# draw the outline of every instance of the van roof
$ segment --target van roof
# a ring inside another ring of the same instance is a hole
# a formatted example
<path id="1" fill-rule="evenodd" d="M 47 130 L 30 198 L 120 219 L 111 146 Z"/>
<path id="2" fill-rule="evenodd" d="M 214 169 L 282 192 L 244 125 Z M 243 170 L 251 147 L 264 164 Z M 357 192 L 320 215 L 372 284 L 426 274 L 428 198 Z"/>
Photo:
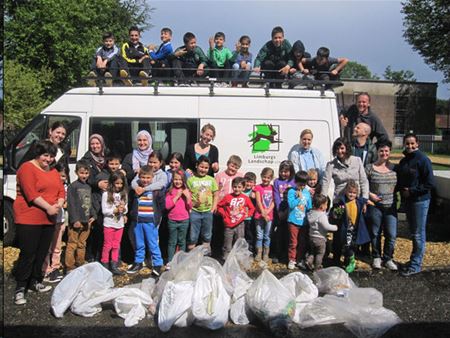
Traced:
<path id="1" fill-rule="evenodd" d="M 171 87 L 159 86 L 156 92 L 154 87 L 105 87 L 101 88 L 95 87 L 91 87 L 75 88 L 68 91 L 65 95 L 154 95 L 196 96 L 230 96 L 237 97 L 254 96 L 263 97 L 267 95 L 273 97 L 291 97 L 320 98 L 335 99 L 335 93 L 329 90 L 322 92 L 319 90 L 295 89 L 266 89 L 261 87 L 255 88 L 231 88 L 215 87 L 211 90 L 208 86 L 190 87 Z"/>

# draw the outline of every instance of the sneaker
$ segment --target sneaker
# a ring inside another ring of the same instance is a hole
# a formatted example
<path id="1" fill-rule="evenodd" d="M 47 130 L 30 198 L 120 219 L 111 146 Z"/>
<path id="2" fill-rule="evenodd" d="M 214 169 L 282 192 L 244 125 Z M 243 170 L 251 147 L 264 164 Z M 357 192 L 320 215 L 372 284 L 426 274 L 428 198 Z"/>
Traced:
<path id="1" fill-rule="evenodd" d="M 27 301 L 25 297 L 25 289 L 24 287 L 20 287 L 15 290 L 14 301 L 15 304 L 18 305 L 22 305 L 26 304 Z"/>
<path id="2" fill-rule="evenodd" d="M 114 86 L 113 85 L 112 74 L 109 72 L 105 72 L 104 76 L 105 78 L 105 86 L 110 87 Z"/>
<path id="3" fill-rule="evenodd" d="M 49 291 L 53 288 L 51 286 L 47 285 L 45 285 L 39 282 L 34 282 L 28 289 L 28 290 L 40 293 L 44 293 Z"/>
<path id="4" fill-rule="evenodd" d="M 161 266 L 154 266 L 152 269 L 152 274 L 156 276 L 157 277 L 159 277 L 161 274 Z"/>
<path id="5" fill-rule="evenodd" d="M 289 270 L 294 270 L 296 266 L 296 265 L 295 261 L 289 261 L 288 266 L 287 266 Z"/>
<path id="6" fill-rule="evenodd" d="M 356 266 L 356 261 L 354 255 L 349 258 L 349 262 L 345 269 L 346 272 L 350 274 L 351 273 L 355 270 Z"/>
<path id="7" fill-rule="evenodd" d="M 63 278 L 63 276 L 60 272 L 59 270 L 55 270 L 51 272 L 44 278 L 45 283 L 46 282 L 51 283 L 56 283 L 60 282 Z"/>
<path id="8" fill-rule="evenodd" d="M 133 274 L 137 273 L 143 268 L 143 264 L 141 263 L 133 263 L 132 265 L 127 271 L 128 274 Z"/>
<path id="9" fill-rule="evenodd" d="M 302 260 L 297 263 L 297 267 L 303 270 L 307 270 L 308 269 L 306 265 L 304 260 Z"/>
<path id="10" fill-rule="evenodd" d="M 128 78 L 129 76 L 128 72 L 125 70 L 120 70 L 120 77 L 122 78 L 122 82 L 123 82 L 125 86 L 132 86 L 132 81 Z"/>
<path id="11" fill-rule="evenodd" d="M 91 87 L 95 87 L 96 85 L 96 79 L 94 79 L 98 76 L 97 75 L 94 71 L 90 71 L 88 75 L 89 79 L 87 79 L 87 85 Z"/>
<path id="12" fill-rule="evenodd" d="M 417 274 L 421 271 L 412 270 L 414 269 L 409 268 L 408 270 L 402 271 L 401 270 L 400 275 L 404 277 L 409 277 Z"/>
<path id="13" fill-rule="evenodd" d="M 384 265 L 386 268 L 392 271 L 397 271 L 398 269 L 398 268 L 394 261 L 393 260 L 389 260 L 385 262 Z"/>
<path id="14" fill-rule="evenodd" d="M 148 85 L 148 74 L 144 71 L 140 71 L 139 73 L 139 77 L 143 79 L 141 79 L 141 84 L 143 87 L 147 87 Z"/>
<path id="15" fill-rule="evenodd" d="M 278 264 L 279 263 L 279 259 L 276 257 L 274 257 L 270 260 L 272 260 L 272 264 Z"/>
<path id="16" fill-rule="evenodd" d="M 374 258 L 373 260 L 372 267 L 375 269 L 381 269 L 381 258 Z"/>

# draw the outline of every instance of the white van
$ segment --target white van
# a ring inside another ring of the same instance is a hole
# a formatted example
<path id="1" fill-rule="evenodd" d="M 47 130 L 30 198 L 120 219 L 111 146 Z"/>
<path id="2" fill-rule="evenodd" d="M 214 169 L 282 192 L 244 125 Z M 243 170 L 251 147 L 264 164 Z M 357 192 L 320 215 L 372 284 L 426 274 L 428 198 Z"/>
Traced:
<path id="1" fill-rule="evenodd" d="M 243 160 L 242 171 L 254 171 L 258 176 L 263 167 L 272 167 L 277 175 L 279 163 L 286 158 L 291 147 L 299 141 L 299 133 L 307 127 L 314 132 L 313 146 L 320 149 L 326 160 L 330 160 L 332 143 L 340 134 L 335 94 L 331 91 L 248 88 L 170 87 L 113 87 L 104 89 L 94 88 L 79 88 L 68 91 L 45 109 L 23 129 L 5 150 L 4 211 L 5 245 L 10 244 L 14 237 L 12 205 L 16 195 L 16 185 L 15 172 L 20 161 L 34 140 L 46 138 L 49 127 L 54 121 L 64 121 L 68 127 L 67 139 L 71 150 L 70 158 L 71 178 L 75 180 L 74 165 L 88 150 L 88 137 L 93 133 L 99 133 L 104 137 L 107 147 L 124 156 L 135 146 L 135 134 L 143 128 L 151 132 L 154 150 L 161 150 L 166 157 L 171 153 L 177 151 L 184 154 L 187 145 L 197 141 L 201 127 L 208 122 L 215 126 L 217 136 L 213 142 L 219 149 L 220 170 L 224 170 L 229 155 L 238 154 Z"/>

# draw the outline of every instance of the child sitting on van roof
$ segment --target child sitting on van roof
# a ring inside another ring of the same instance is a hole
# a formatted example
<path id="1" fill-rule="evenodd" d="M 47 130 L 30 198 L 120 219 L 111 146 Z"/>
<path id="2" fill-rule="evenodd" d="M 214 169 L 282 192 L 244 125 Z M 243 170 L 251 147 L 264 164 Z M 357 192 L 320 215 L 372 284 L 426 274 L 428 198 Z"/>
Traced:
<path id="1" fill-rule="evenodd" d="M 266 79 L 283 79 L 288 74 L 290 69 L 293 65 L 293 61 L 290 59 L 291 45 L 288 40 L 284 38 L 284 32 L 282 27 L 278 26 L 273 28 L 271 35 L 272 39 L 265 44 L 260 50 L 255 60 L 254 68 L 253 70 L 258 73 L 262 70 Z M 281 88 L 281 82 L 279 83 L 270 83 L 270 88 Z"/>
<path id="2" fill-rule="evenodd" d="M 112 86 L 112 78 L 117 77 L 118 69 L 118 62 L 119 50 L 115 43 L 115 38 L 112 32 L 105 32 L 102 37 L 103 45 L 97 49 L 92 62 L 91 66 L 91 70 L 88 75 L 90 78 L 87 82 L 89 86 L 96 87 L 96 82 L 94 78 L 98 76 L 105 76 L 105 86 Z"/>
<path id="3" fill-rule="evenodd" d="M 338 80 L 339 74 L 343 69 L 348 62 L 348 58 L 338 58 L 330 57 L 330 50 L 325 47 L 320 47 L 317 51 L 316 57 L 312 58 L 304 58 L 299 65 L 301 72 L 306 75 L 312 74 L 315 80 L 321 80 L 325 81 L 332 80 Z"/>
<path id="4" fill-rule="evenodd" d="M 148 77 L 150 73 L 151 66 L 147 48 L 140 41 L 140 31 L 138 27 L 132 26 L 129 30 L 129 41 L 123 44 L 121 48 L 120 69 L 120 75 L 124 84 L 127 86 L 131 86 L 132 82 L 129 77 L 130 75 L 134 77 L 137 76 L 142 77 L 141 82 L 142 86 L 148 86 Z"/>
<path id="5" fill-rule="evenodd" d="M 210 70 L 210 76 L 220 79 L 230 77 L 227 70 L 231 69 L 231 64 L 234 60 L 236 58 L 237 54 L 232 53 L 231 50 L 224 46 L 225 40 L 225 34 L 222 32 L 217 32 L 214 37 L 209 38 L 209 50 L 208 54 L 209 62 L 210 67 L 218 70 Z"/>
<path id="6" fill-rule="evenodd" d="M 252 67 L 252 57 L 253 59 L 252 53 L 249 52 L 249 48 L 251 43 L 250 37 L 246 35 L 242 35 L 236 45 L 236 58 L 232 66 L 233 70 L 233 80 L 240 79 L 248 80 L 249 79 Z M 232 82 L 232 87 L 237 87 L 238 83 L 236 81 Z M 242 82 L 242 87 L 248 87 L 248 85 L 245 81 L 243 84 Z"/>
<path id="7" fill-rule="evenodd" d="M 154 76 L 170 76 L 170 71 L 166 71 L 158 68 L 163 68 L 170 67 L 170 64 L 168 60 L 169 55 L 173 53 L 173 48 L 171 43 L 172 37 L 172 29 L 165 27 L 161 29 L 161 34 L 160 38 L 162 42 L 156 50 L 156 46 L 152 44 L 148 45 L 148 53 L 150 57 L 150 63 L 153 69 L 151 74 Z"/>
<path id="8" fill-rule="evenodd" d="M 174 74 L 177 79 L 179 84 L 186 85 L 185 77 L 194 77 L 196 76 L 201 77 L 204 75 L 208 60 L 202 49 L 198 47 L 195 35 L 190 32 L 186 32 L 183 37 L 184 45 L 176 49 L 174 53 L 170 57 L 174 70 Z"/>

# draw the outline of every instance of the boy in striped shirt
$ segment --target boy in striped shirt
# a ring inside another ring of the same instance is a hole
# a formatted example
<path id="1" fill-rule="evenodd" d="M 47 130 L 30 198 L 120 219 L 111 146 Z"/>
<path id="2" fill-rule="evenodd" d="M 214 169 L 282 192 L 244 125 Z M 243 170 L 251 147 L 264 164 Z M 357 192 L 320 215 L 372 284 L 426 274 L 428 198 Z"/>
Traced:
<path id="1" fill-rule="evenodd" d="M 142 269 L 146 251 L 146 248 L 150 250 L 153 265 L 152 272 L 154 275 L 159 276 L 163 261 L 160 248 L 158 242 L 158 228 L 155 224 L 154 197 L 152 191 L 144 191 L 142 194 L 137 196 L 137 206 L 136 210 L 137 214 L 136 218 L 137 222 L 134 231 L 136 243 L 135 259 L 133 265 L 128 269 L 127 273 L 134 274 L 138 272 Z M 139 174 L 139 184 L 144 187 L 150 185 L 153 179 L 153 169 L 148 165 L 141 167 Z"/>

